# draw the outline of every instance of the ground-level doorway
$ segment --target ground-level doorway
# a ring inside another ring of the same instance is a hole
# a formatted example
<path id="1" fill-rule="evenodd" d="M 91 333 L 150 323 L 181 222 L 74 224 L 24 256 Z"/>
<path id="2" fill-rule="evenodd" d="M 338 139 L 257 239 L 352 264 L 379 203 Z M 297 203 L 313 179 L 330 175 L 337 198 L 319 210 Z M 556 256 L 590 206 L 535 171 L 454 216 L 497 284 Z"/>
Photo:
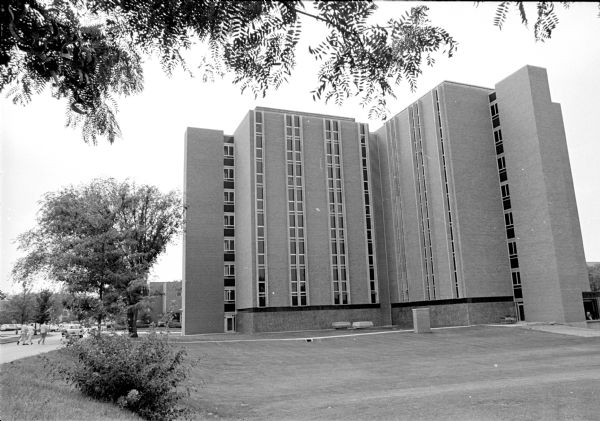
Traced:
<path id="1" fill-rule="evenodd" d="M 235 314 L 225 314 L 224 321 L 224 328 L 225 332 L 235 332 L 236 330 L 236 318 Z"/>
<path id="2" fill-rule="evenodd" d="M 525 316 L 524 305 L 522 301 L 519 301 L 515 303 L 517 316 L 518 321 L 525 321 Z"/>

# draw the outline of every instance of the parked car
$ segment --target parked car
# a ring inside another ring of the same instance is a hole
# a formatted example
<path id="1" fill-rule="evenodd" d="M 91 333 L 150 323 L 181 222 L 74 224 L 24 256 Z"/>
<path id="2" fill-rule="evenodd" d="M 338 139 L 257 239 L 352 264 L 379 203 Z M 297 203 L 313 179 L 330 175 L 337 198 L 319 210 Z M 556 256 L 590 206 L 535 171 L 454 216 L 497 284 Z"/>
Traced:
<path id="1" fill-rule="evenodd" d="M 66 324 L 68 325 L 64 325 L 62 331 L 62 335 L 66 337 L 73 336 L 83 337 L 84 333 L 84 329 L 81 325 L 77 324 Z"/>
<path id="2" fill-rule="evenodd" d="M 16 324 L 4 324 L 0 325 L 0 331 L 6 331 L 15 330 L 20 328 L 20 326 Z"/>

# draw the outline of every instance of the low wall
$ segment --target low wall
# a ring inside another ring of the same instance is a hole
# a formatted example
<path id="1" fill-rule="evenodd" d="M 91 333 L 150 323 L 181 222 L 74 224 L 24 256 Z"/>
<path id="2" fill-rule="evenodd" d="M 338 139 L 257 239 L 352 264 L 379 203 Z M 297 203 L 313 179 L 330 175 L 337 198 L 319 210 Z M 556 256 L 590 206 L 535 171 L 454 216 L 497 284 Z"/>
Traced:
<path id="1" fill-rule="evenodd" d="M 499 323 L 502 317 L 509 316 L 515 317 L 515 312 L 514 303 L 511 297 L 479 297 L 475 298 L 446 300 L 436 300 L 424 302 L 418 302 L 396 303 L 392 304 L 392 323 L 400 327 L 409 329 L 413 327 L 412 313 L 412 309 L 426 307 L 430 308 L 430 315 L 431 327 L 462 326 L 481 324 Z"/>
<path id="2" fill-rule="evenodd" d="M 346 306 L 317 306 L 239 309 L 236 316 L 236 331 L 244 333 L 307 330 L 330 329 L 333 322 L 346 321 L 350 322 L 359 321 L 372 321 L 375 326 L 382 326 L 382 318 L 379 305 L 348 305 Z"/>
<path id="3" fill-rule="evenodd" d="M 587 320 L 586 323 L 586 327 L 592 329 L 596 329 L 600 330 L 600 320 Z"/>

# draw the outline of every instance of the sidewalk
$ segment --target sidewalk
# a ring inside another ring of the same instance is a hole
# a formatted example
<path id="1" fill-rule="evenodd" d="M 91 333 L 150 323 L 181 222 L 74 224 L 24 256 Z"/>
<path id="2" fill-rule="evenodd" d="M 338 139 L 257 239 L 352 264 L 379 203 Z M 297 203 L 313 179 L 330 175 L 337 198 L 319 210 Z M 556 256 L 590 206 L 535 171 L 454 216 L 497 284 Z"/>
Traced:
<path id="1" fill-rule="evenodd" d="M 57 349 L 62 346 L 60 342 L 61 338 L 60 332 L 47 335 L 45 345 L 38 345 L 37 342 L 38 338 L 34 337 L 32 345 L 16 345 L 16 339 L 12 342 L 0 344 L 0 364 L 4 364 L 16 360 L 36 355 Z"/>
<path id="2" fill-rule="evenodd" d="M 528 324 L 518 324 L 517 326 L 524 329 L 534 330 L 552 333 L 575 336 L 584 337 L 600 337 L 600 330 L 596 329 L 582 328 L 568 325 L 558 324 L 538 324 L 536 323 Z"/>

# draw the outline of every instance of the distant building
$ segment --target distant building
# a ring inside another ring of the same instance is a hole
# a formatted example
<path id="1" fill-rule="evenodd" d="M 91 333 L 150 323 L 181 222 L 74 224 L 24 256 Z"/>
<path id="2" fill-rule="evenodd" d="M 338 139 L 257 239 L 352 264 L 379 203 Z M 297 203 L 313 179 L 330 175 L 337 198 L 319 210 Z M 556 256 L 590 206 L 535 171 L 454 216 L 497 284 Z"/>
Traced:
<path id="1" fill-rule="evenodd" d="M 150 282 L 149 287 L 150 293 L 152 297 L 151 302 L 150 319 L 155 323 L 159 322 L 168 312 L 173 312 L 173 320 L 179 322 L 181 319 L 182 305 L 182 285 L 181 281 L 173 281 L 171 282 Z"/>
<path id="2" fill-rule="evenodd" d="M 188 128 L 185 141 L 185 173 L 186 231 L 184 237 L 183 334 L 236 331 L 249 332 L 329 328 L 334 321 L 371 320 L 376 325 L 411 325 L 411 309 L 429 306 L 433 325 L 463 325 L 496 322 L 506 315 L 532 321 L 584 322 L 583 295 L 589 288 L 560 106 L 551 102 L 545 69 L 527 66 L 497 84 L 494 89 L 445 81 L 372 133 L 367 125 L 348 118 L 258 107 L 247 114 L 232 137 L 220 131 Z"/>

